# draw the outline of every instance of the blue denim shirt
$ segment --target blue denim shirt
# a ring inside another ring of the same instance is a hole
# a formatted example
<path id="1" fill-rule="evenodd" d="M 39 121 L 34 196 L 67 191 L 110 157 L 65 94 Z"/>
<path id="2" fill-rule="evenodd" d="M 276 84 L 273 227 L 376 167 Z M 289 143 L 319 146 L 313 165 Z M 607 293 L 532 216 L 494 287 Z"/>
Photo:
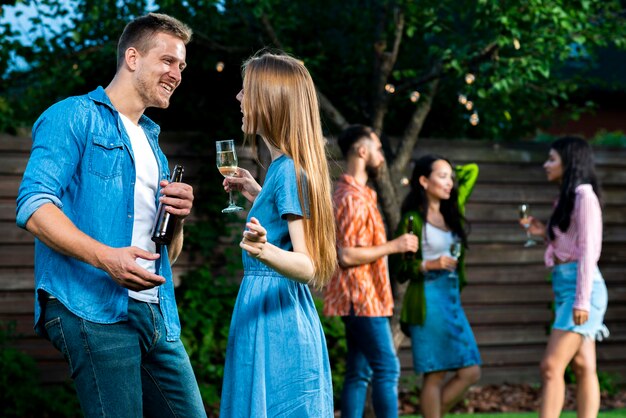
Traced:
<path id="1" fill-rule="evenodd" d="M 45 203 L 54 203 L 83 232 L 98 241 L 112 247 L 126 247 L 131 245 L 134 210 L 134 189 L 136 176 L 133 153 L 130 141 L 119 115 L 101 86 L 87 95 L 71 97 L 53 105 L 41 115 L 34 125 L 32 151 L 17 196 L 17 225 L 23 228 L 33 213 Z M 72 312 L 82 318 L 98 323 L 112 323 L 127 320 L 128 290 L 120 286 L 104 271 L 76 259 L 59 253 L 36 239 L 35 244 L 35 331 L 45 336 L 42 320 L 43 291 L 57 298 Z M 166 278 L 166 282 L 159 288 L 160 307 L 164 316 L 168 341 L 174 341 L 180 337 L 180 326 L 174 294 L 171 268 L 166 246 L 156 246 L 161 256 L 156 263 L 157 273 Z M 161 179 L 169 179 L 169 170 L 166 157 L 158 146 L 159 126 L 143 115 L 138 123 L 144 130 L 158 162 Z"/>

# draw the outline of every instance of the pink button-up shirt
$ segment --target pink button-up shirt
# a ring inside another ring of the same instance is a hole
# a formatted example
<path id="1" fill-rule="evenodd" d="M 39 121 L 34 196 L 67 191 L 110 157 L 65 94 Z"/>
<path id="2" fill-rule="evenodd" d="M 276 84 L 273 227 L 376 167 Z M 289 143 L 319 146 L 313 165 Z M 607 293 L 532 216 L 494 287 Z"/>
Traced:
<path id="1" fill-rule="evenodd" d="M 577 282 L 574 308 L 582 310 L 589 311 L 594 275 L 601 252 L 602 240 L 602 214 L 598 198 L 589 183 L 577 186 L 574 208 L 572 212 L 570 225 L 567 231 L 563 232 L 557 227 L 553 227 L 555 239 L 549 242 L 544 256 L 544 260 L 547 267 L 554 266 L 556 258 L 562 261 L 577 261 Z"/>

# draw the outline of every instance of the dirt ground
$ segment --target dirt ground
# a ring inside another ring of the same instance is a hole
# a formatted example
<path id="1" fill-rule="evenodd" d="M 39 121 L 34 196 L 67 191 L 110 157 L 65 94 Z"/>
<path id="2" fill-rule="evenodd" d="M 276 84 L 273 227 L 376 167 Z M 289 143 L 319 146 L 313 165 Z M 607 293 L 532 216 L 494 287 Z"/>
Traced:
<path id="1" fill-rule="evenodd" d="M 540 387 L 526 384 L 503 384 L 501 385 L 490 385 L 471 388 L 464 400 L 455 407 L 452 412 L 463 412 L 467 413 L 484 412 L 513 412 L 534 411 L 538 410 L 540 397 Z M 622 408 L 626 408 L 626 391 L 621 391 L 615 394 L 602 393 L 601 410 Z M 416 393 L 400 392 L 402 414 L 408 414 L 419 413 L 419 401 Z M 575 386 L 568 386 L 564 410 L 575 410 L 576 406 L 575 391 Z"/>

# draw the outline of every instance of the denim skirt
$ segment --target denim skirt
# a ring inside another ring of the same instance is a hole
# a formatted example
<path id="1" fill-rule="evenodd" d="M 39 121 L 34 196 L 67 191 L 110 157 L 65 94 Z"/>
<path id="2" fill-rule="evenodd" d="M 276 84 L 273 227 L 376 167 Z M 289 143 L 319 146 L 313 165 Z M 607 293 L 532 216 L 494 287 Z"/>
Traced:
<path id="1" fill-rule="evenodd" d="M 419 374 L 439 371 L 454 370 L 480 364 L 481 360 L 475 338 L 460 302 L 459 283 L 458 275 L 445 270 L 428 271 L 425 276 L 424 289 L 424 297 L 426 305 L 426 316 L 422 325 L 410 325 L 410 332 L 412 345 L 414 371 Z"/>
<path id="2" fill-rule="evenodd" d="M 596 268 L 594 275 L 589 316 L 588 321 L 581 325 L 575 325 L 573 318 L 573 307 L 575 300 L 577 281 L 577 262 L 571 262 L 554 266 L 552 272 L 552 285 L 555 298 L 555 319 L 552 328 L 561 330 L 575 332 L 580 334 L 587 338 L 591 338 L 599 341 L 609 336 L 609 331 L 603 322 L 608 302 L 607 288 L 600 271 Z"/>

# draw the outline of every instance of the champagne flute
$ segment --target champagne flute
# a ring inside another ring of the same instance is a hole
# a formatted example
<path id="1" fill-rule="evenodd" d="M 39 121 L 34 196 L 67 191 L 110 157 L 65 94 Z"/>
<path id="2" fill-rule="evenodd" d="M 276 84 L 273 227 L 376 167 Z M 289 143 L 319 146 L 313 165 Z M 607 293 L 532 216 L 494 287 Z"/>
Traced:
<path id="1" fill-rule="evenodd" d="M 530 228 L 529 211 L 529 204 L 521 204 L 518 208 L 519 212 L 519 216 L 523 226 L 526 230 L 527 240 L 524 245 L 524 247 L 530 247 L 536 245 L 536 241 L 532 239 L 529 229 Z"/>
<path id="2" fill-rule="evenodd" d="M 216 141 L 216 162 L 219 172 L 225 177 L 232 177 L 236 175 L 238 166 L 238 163 L 234 140 L 230 139 L 231 140 Z M 233 200 L 232 189 L 229 193 L 229 206 L 223 209 L 221 213 L 230 213 L 243 210 L 243 208 L 235 204 Z"/>
<path id="3" fill-rule="evenodd" d="M 462 243 L 457 237 L 450 246 L 450 251 L 451 257 L 455 259 L 456 261 L 460 257 L 462 248 Z M 449 273 L 449 277 L 454 277 L 454 271 Z"/>

